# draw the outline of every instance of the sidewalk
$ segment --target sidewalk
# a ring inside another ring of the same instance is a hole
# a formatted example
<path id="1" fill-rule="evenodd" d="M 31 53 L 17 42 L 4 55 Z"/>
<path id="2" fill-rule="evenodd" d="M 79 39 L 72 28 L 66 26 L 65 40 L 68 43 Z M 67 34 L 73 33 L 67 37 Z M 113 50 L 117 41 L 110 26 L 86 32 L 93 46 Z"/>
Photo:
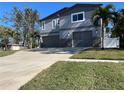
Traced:
<path id="1" fill-rule="evenodd" d="M 98 59 L 100 60 L 96 59 L 67 59 L 63 61 L 68 61 L 73 62 L 71 61 L 78 62 L 107 62 L 120 63 L 124 63 L 124 60 L 102 60 Z"/>

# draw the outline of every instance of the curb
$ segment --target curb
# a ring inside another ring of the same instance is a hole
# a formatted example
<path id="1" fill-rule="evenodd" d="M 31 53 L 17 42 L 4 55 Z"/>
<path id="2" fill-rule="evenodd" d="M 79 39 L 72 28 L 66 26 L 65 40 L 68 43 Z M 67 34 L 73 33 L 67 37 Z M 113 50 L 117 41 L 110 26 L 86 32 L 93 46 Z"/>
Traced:
<path id="1" fill-rule="evenodd" d="M 72 61 L 79 62 L 107 62 L 120 63 L 124 63 L 124 61 L 120 60 L 103 60 L 91 59 L 67 59 L 63 61 L 67 61 L 74 62 Z"/>

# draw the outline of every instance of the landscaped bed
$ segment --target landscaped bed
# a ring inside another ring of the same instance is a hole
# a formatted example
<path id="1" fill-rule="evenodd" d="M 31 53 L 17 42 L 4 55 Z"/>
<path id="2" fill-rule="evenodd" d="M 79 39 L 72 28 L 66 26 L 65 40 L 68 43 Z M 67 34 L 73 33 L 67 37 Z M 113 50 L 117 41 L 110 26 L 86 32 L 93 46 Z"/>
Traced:
<path id="1" fill-rule="evenodd" d="M 6 51 L 0 51 L 0 57 L 7 56 L 12 54 L 16 52 L 17 51 L 13 51 L 10 50 Z"/>
<path id="2" fill-rule="evenodd" d="M 124 50 L 120 49 L 103 49 L 105 50 L 97 49 L 89 49 L 82 51 L 79 53 L 72 56 L 71 58 L 76 59 L 104 59 L 117 60 L 124 60 Z"/>
<path id="3" fill-rule="evenodd" d="M 56 63 L 47 69 L 38 74 L 36 77 L 20 88 L 21 89 L 33 89 L 31 90 L 38 89 L 72 89 L 70 90 L 75 89 L 124 89 L 124 64 L 120 63 L 93 63 L 75 62 L 58 62 Z"/>

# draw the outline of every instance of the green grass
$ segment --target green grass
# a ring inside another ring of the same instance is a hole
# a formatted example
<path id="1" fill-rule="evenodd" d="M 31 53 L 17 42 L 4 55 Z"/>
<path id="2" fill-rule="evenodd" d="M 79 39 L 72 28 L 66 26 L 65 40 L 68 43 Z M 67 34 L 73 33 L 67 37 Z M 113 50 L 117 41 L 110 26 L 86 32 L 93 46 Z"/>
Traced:
<path id="1" fill-rule="evenodd" d="M 78 90 L 85 89 L 105 89 L 124 89 L 124 64 L 118 63 L 93 63 L 75 62 L 57 62 L 47 69 L 38 74 L 36 77 L 20 88 L 22 90 L 34 90 L 36 89 L 41 90 L 39 89 L 48 90 L 60 90 L 66 89 L 73 90 L 80 89 Z"/>
<path id="2" fill-rule="evenodd" d="M 90 49 L 82 51 L 81 52 L 72 56 L 71 58 L 78 59 L 104 59 L 117 60 L 124 60 L 124 50 L 114 49 L 107 49 L 103 50 L 99 49 Z"/>
<path id="3" fill-rule="evenodd" d="M 16 52 L 17 51 L 13 51 L 7 50 L 9 51 L 0 51 L 0 57 L 7 56 L 12 54 Z"/>

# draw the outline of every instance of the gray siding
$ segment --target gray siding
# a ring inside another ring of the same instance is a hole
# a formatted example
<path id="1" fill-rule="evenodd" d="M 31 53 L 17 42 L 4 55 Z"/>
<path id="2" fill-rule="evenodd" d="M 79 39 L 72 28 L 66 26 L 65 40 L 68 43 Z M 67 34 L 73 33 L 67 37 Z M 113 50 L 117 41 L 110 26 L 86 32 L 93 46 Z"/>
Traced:
<path id="1" fill-rule="evenodd" d="M 81 8 L 76 8 L 64 14 L 59 17 L 60 19 L 60 23 L 59 27 L 60 29 L 64 29 L 73 28 L 71 27 L 75 28 L 85 26 L 89 26 L 93 25 L 91 18 L 94 10 L 96 9 L 93 7 L 79 7 Z M 71 23 L 71 14 L 74 13 L 81 12 L 84 11 L 85 13 L 85 21 L 81 22 L 73 23 Z M 45 20 L 45 30 L 44 30 L 40 32 L 45 32 L 58 31 L 58 29 L 54 29 L 53 31 L 52 26 L 52 19 L 59 18 L 57 17 L 53 17 L 53 18 Z"/>
<path id="2" fill-rule="evenodd" d="M 52 20 L 50 19 L 46 20 L 45 21 L 45 30 L 41 30 L 41 32 L 50 32 L 52 29 Z"/>
<path id="3" fill-rule="evenodd" d="M 89 38 L 89 42 L 88 42 L 90 45 L 94 43 L 94 45 L 96 46 L 96 45 L 99 45 L 97 44 L 97 41 L 99 44 L 98 39 L 100 38 L 100 32 L 101 32 L 101 28 L 100 27 L 97 28 L 93 26 L 93 22 L 92 22 L 92 15 L 96 8 L 95 7 L 77 7 L 71 10 L 71 11 L 69 11 L 61 15 L 60 15 L 59 19 L 60 19 L 59 29 L 52 29 L 52 21 L 53 19 L 58 18 L 57 16 L 55 16 L 53 18 L 45 20 L 45 30 L 43 30 L 41 31 L 41 35 L 43 37 L 43 36 L 52 36 L 56 34 L 56 35 L 59 35 L 59 39 L 60 41 L 57 41 L 57 42 L 62 42 L 59 44 L 60 46 L 72 46 L 71 44 L 72 44 L 72 38 L 73 38 L 73 34 L 74 32 L 81 32 L 82 34 L 85 34 L 86 31 L 90 31 L 91 32 L 91 35 L 89 36 L 90 38 Z M 85 12 L 85 21 L 82 22 L 71 23 L 71 15 L 72 13 L 77 13 L 77 12 Z M 83 39 L 88 39 L 84 37 L 87 37 L 87 34 L 86 35 L 82 35 L 83 37 L 82 41 L 83 41 Z M 52 39 L 50 40 L 48 37 L 49 42 L 52 42 L 51 40 L 53 40 L 54 43 L 54 40 Z M 50 43 L 50 46 L 52 45 L 51 43 Z M 84 43 L 86 45 L 87 43 Z M 84 33 L 82 32 L 85 31 Z M 96 43 L 94 43 L 95 41 Z M 81 43 L 83 45 L 83 43 Z M 43 34 L 43 33 L 45 33 Z M 91 40 L 93 40 L 91 41 Z M 47 43 L 49 43 L 47 42 Z M 53 44 L 53 45 L 55 45 Z M 75 42 L 74 42 L 75 43 Z M 80 44 L 79 44 L 80 45 Z"/>
<path id="4" fill-rule="evenodd" d="M 73 29 L 67 30 L 60 30 L 60 38 L 65 39 L 70 39 L 72 37 L 72 33 L 75 32 L 89 31 L 92 31 L 92 36 L 93 38 L 98 37 L 100 37 L 100 30 L 102 30 L 98 27 L 99 28 L 91 27 L 86 27 L 84 28 Z"/>
<path id="5" fill-rule="evenodd" d="M 60 27 L 61 29 L 70 28 L 74 27 L 73 28 L 75 27 L 76 29 L 76 27 L 89 26 L 93 25 L 92 20 L 91 18 L 93 13 L 95 9 L 92 7 L 93 8 L 87 7 L 89 8 L 83 7 L 81 8 L 77 8 L 63 15 L 60 19 Z M 81 22 L 71 23 L 71 14 L 74 13 L 81 12 L 84 11 L 85 13 L 85 21 Z"/>

